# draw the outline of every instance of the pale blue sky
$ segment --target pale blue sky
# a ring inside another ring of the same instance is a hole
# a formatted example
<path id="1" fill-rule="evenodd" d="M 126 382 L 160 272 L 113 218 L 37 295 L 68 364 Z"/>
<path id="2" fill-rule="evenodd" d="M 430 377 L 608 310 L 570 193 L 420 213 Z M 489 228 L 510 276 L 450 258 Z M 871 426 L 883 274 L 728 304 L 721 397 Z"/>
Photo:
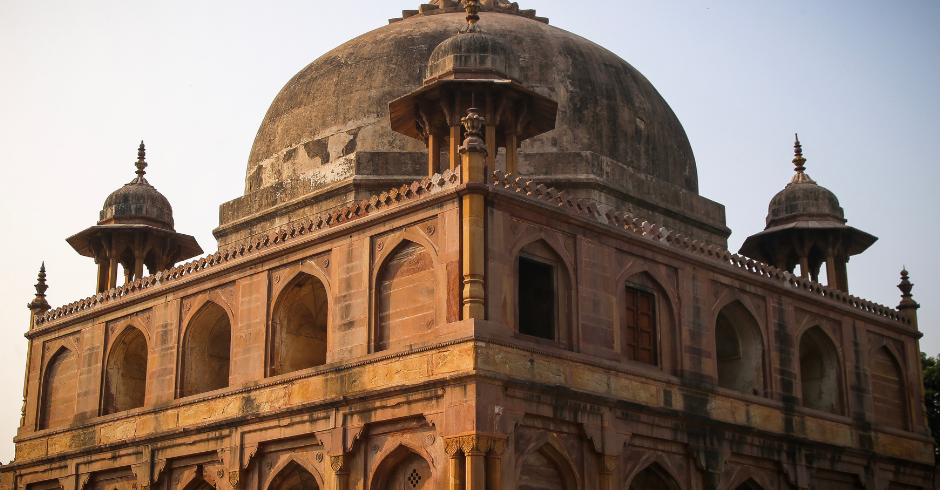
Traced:
<path id="1" fill-rule="evenodd" d="M 8 374 L 0 379 L 0 462 L 13 459 L 12 439 L 19 420 L 29 302 L 39 263 L 45 259 L 49 272 L 49 301 L 58 306 L 93 294 L 95 272 L 92 260 L 76 255 L 63 239 L 95 223 L 103 198 L 132 178 L 137 145 L 144 138 L 148 149 L 148 180 L 172 201 L 178 231 L 195 235 L 207 253 L 215 250 L 211 231 L 218 223 L 218 204 L 241 195 L 249 148 L 267 107 L 290 77 L 324 52 L 417 6 L 421 0 L 334 2 L 319 0 L 268 2 L 224 1 L 166 2 L 0 0 L 0 198 L 4 281 L 0 285 L 0 364 Z M 907 264 L 919 303 L 923 351 L 939 353 L 940 263 L 934 250 L 940 237 L 940 173 L 935 146 L 940 138 L 940 2 L 742 1 L 575 2 L 556 0 L 520 0 L 521 8 L 535 8 L 554 25 L 584 36 L 616 53 L 640 70 L 658 89 L 682 121 L 697 159 L 701 194 L 726 206 L 733 251 L 747 236 L 762 229 L 769 199 L 790 180 L 793 132 L 800 132 L 809 175 L 838 195 L 850 224 L 880 237 L 872 248 L 848 264 L 852 293 L 893 307 L 899 301 L 898 271 Z"/>

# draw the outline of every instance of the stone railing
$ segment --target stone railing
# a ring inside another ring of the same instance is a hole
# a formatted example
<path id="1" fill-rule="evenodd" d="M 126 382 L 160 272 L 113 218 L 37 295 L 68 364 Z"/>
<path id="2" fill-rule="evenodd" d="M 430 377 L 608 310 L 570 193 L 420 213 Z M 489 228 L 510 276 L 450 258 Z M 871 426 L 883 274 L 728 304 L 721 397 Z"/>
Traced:
<path id="1" fill-rule="evenodd" d="M 257 236 L 239 244 L 226 247 L 223 250 L 152 275 L 140 278 L 132 282 L 46 312 L 36 317 L 34 327 L 38 328 L 52 321 L 122 299 L 135 293 L 185 278 L 228 262 L 242 258 L 328 228 L 336 226 L 453 188 L 460 184 L 460 166 L 453 170 L 448 170 L 443 173 L 373 196 L 369 199 L 337 208 L 319 215 L 292 223 L 275 231 Z"/>
<path id="2" fill-rule="evenodd" d="M 568 213 L 621 229 L 670 247 L 677 248 L 709 260 L 733 267 L 811 294 L 876 315 L 896 321 L 908 326 L 914 326 L 911 319 L 896 309 L 868 301 L 777 268 L 756 260 L 730 252 L 726 249 L 703 243 L 626 213 L 611 209 L 602 212 L 596 203 L 573 197 L 564 192 L 495 171 L 491 175 L 488 183 L 492 186 L 509 190 L 515 193 L 562 208 Z"/>

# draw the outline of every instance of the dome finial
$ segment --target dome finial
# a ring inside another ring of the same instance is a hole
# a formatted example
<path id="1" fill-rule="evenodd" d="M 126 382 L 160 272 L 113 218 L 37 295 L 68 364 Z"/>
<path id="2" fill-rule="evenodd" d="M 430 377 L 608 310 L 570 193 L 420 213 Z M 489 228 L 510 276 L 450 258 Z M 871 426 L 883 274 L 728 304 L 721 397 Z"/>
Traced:
<path id="1" fill-rule="evenodd" d="M 144 141 L 142 140 L 138 149 L 138 159 L 135 164 L 137 168 L 136 172 L 137 176 L 136 183 L 145 182 L 144 177 L 145 173 L 145 169 L 148 165 L 145 160 L 145 155 L 146 153 Z"/>
<path id="2" fill-rule="evenodd" d="M 35 285 L 36 295 L 32 302 L 30 302 L 27 306 L 30 310 L 39 311 L 46 311 L 52 308 L 51 307 L 45 298 L 45 292 L 48 288 L 45 281 L 46 276 L 44 262 L 43 262 L 39 271 L 37 284 Z"/>
<path id="3" fill-rule="evenodd" d="M 805 165 L 806 159 L 803 157 L 801 144 L 798 138 L 798 134 L 795 134 L 794 152 L 795 156 L 792 162 L 795 166 L 796 175 L 791 179 L 791 183 L 807 183 L 816 184 L 805 172 Z"/>
<path id="4" fill-rule="evenodd" d="M 480 7 L 479 0 L 465 0 L 464 8 L 467 13 L 468 14 L 466 18 L 468 23 L 472 25 L 479 21 L 480 18 L 478 14 Z"/>

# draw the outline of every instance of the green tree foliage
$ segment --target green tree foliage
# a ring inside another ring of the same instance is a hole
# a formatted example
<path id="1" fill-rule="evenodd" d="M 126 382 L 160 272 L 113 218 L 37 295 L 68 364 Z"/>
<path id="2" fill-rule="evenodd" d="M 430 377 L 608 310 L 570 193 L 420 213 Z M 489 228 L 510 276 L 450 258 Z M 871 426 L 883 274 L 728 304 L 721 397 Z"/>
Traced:
<path id="1" fill-rule="evenodd" d="M 934 437 L 940 441 L 940 354 L 936 357 L 930 357 L 921 352 L 921 360 L 923 373 L 924 391 L 924 397 L 927 419 L 929 427 Z M 940 446 L 935 446 L 935 463 L 940 467 Z"/>

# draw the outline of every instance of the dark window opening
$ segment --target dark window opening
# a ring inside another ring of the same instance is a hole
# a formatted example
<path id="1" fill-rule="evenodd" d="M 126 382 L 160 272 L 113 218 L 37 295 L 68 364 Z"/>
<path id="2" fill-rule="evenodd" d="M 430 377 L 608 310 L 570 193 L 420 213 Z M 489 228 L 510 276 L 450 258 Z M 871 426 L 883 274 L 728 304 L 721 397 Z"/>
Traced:
<path id="1" fill-rule="evenodd" d="M 654 295 L 630 287 L 626 287 L 626 319 L 625 351 L 628 359 L 656 366 L 656 338 L 654 304 L 655 299 Z"/>
<path id="2" fill-rule="evenodd" d="M 554 269 L 552 265 L 523 257 L 519 257 L 519 333 L 549 340 L 555 340 L 555 278 Z"/>

